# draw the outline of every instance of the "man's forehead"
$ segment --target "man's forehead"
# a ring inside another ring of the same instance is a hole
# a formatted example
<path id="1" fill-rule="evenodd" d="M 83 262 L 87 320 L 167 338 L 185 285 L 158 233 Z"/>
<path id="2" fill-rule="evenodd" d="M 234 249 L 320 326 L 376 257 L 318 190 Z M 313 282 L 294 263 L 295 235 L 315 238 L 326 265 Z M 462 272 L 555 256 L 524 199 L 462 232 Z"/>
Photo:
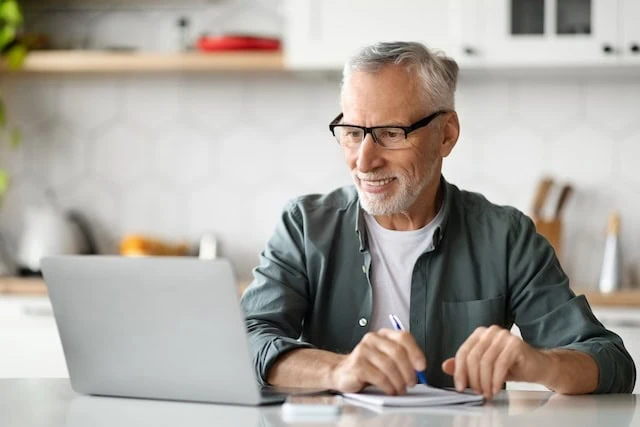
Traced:
<path id="1" fill-rule="evenodd" d="M 341 95 L 341 102 L 343 106 L 371 102 L 383 102 L 390 105 L 393 108 L 414 104 L 421 96 L 421 82 L 417 75 L 403 67 L 396 65 L 391 65 L 384 67 L 377 71 L 356 71 L 352 73 L 350 77 L 345 80 Z"/>
<path id="2" fill-rule="evenodd" d="M 403 123 L 422 113 L 422 100 L 419 90 L 408 85 L 386 81 L 382 84 L 375 84 L 376 80 L 366 80 L 360 79 L 345 83 L 341 99 L 341 107 L 345 121 L 360 120 L 370 120 L 374 122 L 382 121 Z"/>

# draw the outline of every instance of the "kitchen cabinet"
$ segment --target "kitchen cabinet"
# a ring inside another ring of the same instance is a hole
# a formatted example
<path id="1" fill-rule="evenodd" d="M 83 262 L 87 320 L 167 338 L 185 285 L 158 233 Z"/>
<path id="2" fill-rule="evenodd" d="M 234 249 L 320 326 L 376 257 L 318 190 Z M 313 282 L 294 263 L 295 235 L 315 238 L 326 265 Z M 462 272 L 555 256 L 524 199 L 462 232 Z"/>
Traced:
<path id="1" fill-rule="evenodd" d="M 561 65 L 589 65 L 617 62 L 616 52 L 618 13 L 618 0 L 457 0 L 462 2 L 462 26 L 461 45 L 457 47 L 456 53 L 462 57 L 461 62 L 477 65 L 510 66 Z"/>
<path id="2" fill-rule="evenodd" d="M 380 0 L 353 0 L 346 2 L 335 0 L 288 0 L 286 4 L 284 44 L 285 66 L 292 69 L 341 69 L 349 55 L 363 45 L 386 40 L 413 40 L 423 42 L 429 47 L 441 49 L 458 61 L 462 69 L 533 68 L 636 65 L 640 62 L 640 0 L 452 0 L 447 2 L 402 0 L 391 2 Z"/>
<path id="3" fill-rule="evenodd" d="M 0 296 L 0 378 L 69 377 L 57 329 L 48 298 L 41 296 L 34 297 L 16 296 Z"/>
<path id="4" fill-rule="evenodd" d="M 619 4 L 619 20 L 621 24 L 619 28 L 619 40 L 621 41 L 619 47 L 619 54 L 622 59 L 623 63 L 632 65 L 633 64 L 640 65 L 640 1 L 636 0 L 618 0 Z"/>
<path id="5" fill-rule="evenodd" d="M 457 0 L 460 12 L 460 34 L 459 43 L 452 53 L 464 65 L 483 67 L 580 66 L 609 66 L 624 63 L 640 63 L 640 46 L 637 22 L 640 22 L 640 3 L 636 0 Z M 631 49 L 637 41 L 639 45 L 637 49 Z"/>
<path id="6" fill-rule="evenodd" d="M 422 42 L 429 46 L 448 51 L 451 43 L 453 11 L 449 2 L 432 0 L 419 1 L 411 0 L 351 0 L 347 2 L 339 0 L 288 0 L 285 4 L 285 65 L 294 69 L 341 69 L 349 55 L 360 47 L 379 41 L 409 40 Z"/>

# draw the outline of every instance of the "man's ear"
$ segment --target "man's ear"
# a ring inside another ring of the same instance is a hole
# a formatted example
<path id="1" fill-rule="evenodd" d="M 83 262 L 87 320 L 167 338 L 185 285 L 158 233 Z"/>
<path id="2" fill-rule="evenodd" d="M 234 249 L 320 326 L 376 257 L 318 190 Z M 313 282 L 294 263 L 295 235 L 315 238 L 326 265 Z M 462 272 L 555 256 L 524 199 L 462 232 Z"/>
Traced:
<path id="1" fill-rule="evenodd" d="M 460 130 L 459 120 L 457 114 L 454 110 L 453 112 L 447 113 L 444 118 L 444 122 L 442 125 L 443 140 L 440 149 L 440 154 L 443 158 L 448 156 L 451 152 L 456 144 L 459 137 Z"/>

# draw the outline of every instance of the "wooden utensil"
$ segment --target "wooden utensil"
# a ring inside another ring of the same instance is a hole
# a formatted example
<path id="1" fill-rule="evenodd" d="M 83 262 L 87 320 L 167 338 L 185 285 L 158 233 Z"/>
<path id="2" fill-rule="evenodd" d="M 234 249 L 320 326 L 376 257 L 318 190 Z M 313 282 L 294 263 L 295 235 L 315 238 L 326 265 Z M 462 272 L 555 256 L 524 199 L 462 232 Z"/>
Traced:
<path id="1" fill-rule="evenodd" d="M 573 191 L 573 187 L 569 184 L 565 184 L 562 188 L 560 195 L 558 199 L 554 215 L 554 219 L 560 219 L 563 210 L 569 197 Z"/>
<path id="2" fill-rule="evenodd" d="M 540 182 L 538 186 L 534 200 L 532 212 L 534 218 L 541 218 L 542 209 L 548 196 L 550 190 L 553 184 L 553 179 L 549 177 L 544 177 Z"/>
<path id="3" fill-rule="evenodd" d="M 545 204 L 551 202 L 548 200 L 553 184 L 553 179 L 546 177 L 540 183 L 534 200 L 533 213 L 533 218 L 537 232 L 548 240 L 554 249 L 558 257 L 561 258 L 562 244 L 561 246 L 562 234 L 562 222 L 561 215 L 567 201 L 573 190 L 572 186 L 568 184 L 564 185 L 559 192 L 555 191 L 556 197 L 555 204 L 550 213 L 551 218 L 549 219 L 543 215 Z"/>

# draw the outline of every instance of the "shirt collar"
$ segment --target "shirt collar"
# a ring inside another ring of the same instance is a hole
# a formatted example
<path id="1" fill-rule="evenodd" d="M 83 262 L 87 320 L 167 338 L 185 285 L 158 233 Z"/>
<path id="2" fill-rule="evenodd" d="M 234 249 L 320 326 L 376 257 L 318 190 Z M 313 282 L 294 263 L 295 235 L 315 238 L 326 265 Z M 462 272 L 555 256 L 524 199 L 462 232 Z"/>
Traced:
<path id="1" fill-rule="evenodd" d="M 451 209 L 452 197 L 452 191 L 448 189 L 449 184 L 445 179 L 443 175 L 440 176 L 440 187 L 444 193 L 443 196 L 444 210 L 442 220 L 440 224 L 435 230 L 433 236 L 433 243 L 432 245 L 434 249 L 438 248 L 443 238 L 444 231 L 446 227 Z M 357 207 L 357 214 L 355 230 L 359 239 L 359 248 L 360 252 L 364 252 L 368 250 L 368 238 L 364 216 L 364 212 L 358 198 Z"/>

